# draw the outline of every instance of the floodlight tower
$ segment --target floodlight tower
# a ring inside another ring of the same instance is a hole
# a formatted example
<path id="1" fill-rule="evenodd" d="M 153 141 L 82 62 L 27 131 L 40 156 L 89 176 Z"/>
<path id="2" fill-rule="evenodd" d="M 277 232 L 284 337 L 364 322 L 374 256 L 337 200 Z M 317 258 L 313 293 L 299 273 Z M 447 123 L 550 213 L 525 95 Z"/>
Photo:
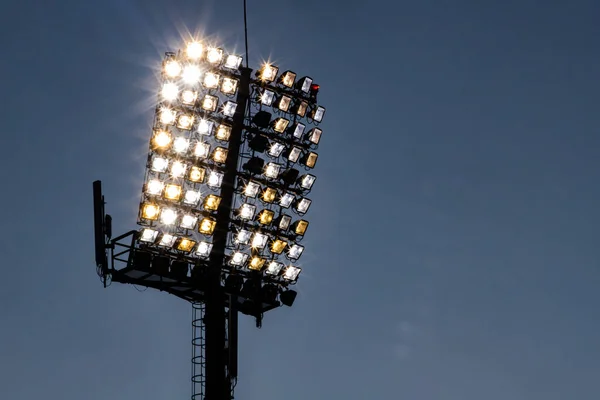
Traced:
<path id="1" fill-rule="evenodd" d="M 97 270 L 106 285 L 110 282 L 134 284 L 165 291 L 192 303 L 193 316 L 192 363 L 192 399 L 217 400 L 233 398 L 233 389 L 237 380 L 237 312 L 255 317 L 258 327 L 262 322 L 263 314 L 282 305 L 292 306 L 297 293 L 290 288 L 297 280 L 301 270 L 295 264 L 305 250 L 301 243 L 309 224 L 304 217 L 311 204 L 308 195 L 317 177 L 310 173 L 318 158 L 316 151 L 323 131 L 317 125 L 322 121 L 325 108 L 317 104 L 318 87 L 308 75 L 299 79 L 293 71 L 279 72 L 278 67 L 266 62 L 252 76 L 252 70 L 242 66 L 242 57 L 226 53 L 222 48 L 198 41 L 188 42 L 184 50 L 166 53 L 161 68 L 161 84 L 156 107 L 138 219 L 139 228 L 111 239 L 111 217 L 105 214 L 100 180 L 94 183 L 94 210 Z"/>

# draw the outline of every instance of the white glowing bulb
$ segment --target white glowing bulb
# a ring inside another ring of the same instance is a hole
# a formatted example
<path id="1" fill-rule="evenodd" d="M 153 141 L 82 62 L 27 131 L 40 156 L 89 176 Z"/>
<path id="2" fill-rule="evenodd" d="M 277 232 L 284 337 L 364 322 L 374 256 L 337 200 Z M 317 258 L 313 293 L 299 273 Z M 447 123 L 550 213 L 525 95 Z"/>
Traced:
<path id="1" fill-rule="evenodd" d="M 197 219 L 198 218 L 192 215 L 184 215 L 181 222 L 180 226 L 185 229 L 193 229 L 196 223 Z"/>
<path id="2" fill-rule="evenodd" d="M 151 180 L 147 183 L 146 192 L 151 195 L 159 195 L 162 191 L 164 187 L 164 183 L 158 180 L 153 179 L 155 180 Z"/>
<path id="3" fill-rule="evenodd" d="M 206 88 L 211 89 L 218 87 L 220 78 L 219 75 L 211 72 L 209 72 L 205 74 L 204 81 L 203 83 Z"/>
<path id="4" fill-rule="evenodd" d="M 174 123 L 176 118 L 176 112 L 172 110 L 167 108 L 163 108 L 160 112 L 160 122 L 164 124 L 169 125 Z"/>
<path id="5" fill-rule="evenodd" d="M 177 153 L 182 153 L 186 152 L 189 146 L 189 140 L 183 137 L 178 137 L 174 140 L 173 147 L 174 151 Z"/>
<path id="6" fill-rule="evenodd" d="M 196 41 L 188 43 L 186 50 L 187 57 L 191 59 L 198 59 L 202 56 L 203 48 L 203 44 L 199 42 Z"/>
<path id="7" fill-rule="evenodd" d="M 168 164 L 168 160 L 164 158 L 158 157 L 157 157 L 153 159 L 152 166 L 152 170 L 153 170 L 157 172 L 165 172 L 167 168 Z"/>
<path id="8" fill-rule="evenodd" d="M 218 48 L 212 47 L 208 49 L 207 56 L 207 61 L 212 64 L 220 63 L 223 56 L 223 50 Z"/>
<path id="9" fill-rule="evenodd" d="M 175 210 L 171 209 L 164 209 L 161 214 L 161 223 L 165 224 L 166 225 L 170 225 L 174 224 L 177 218 L 177 213 Z"/>
<path id="10" fill-rule="evenodd" d="M 172 77 L 178 77 L 181 72 L 181 66 L 178 61 L 173 60 L 171 60 L 166 62 L 164 66 L 164 70 L 167 76 Z"/>
<path id="11" fill-rule="evenodd" d="M 210 144 L 205 142 L 198 142 L 195 147 L 194 154 L 196 157 L 203 158 L 207 158 L 210 152 Z"/>
<path id="12" fill-rule="evenodd" d="M 187 65 L 184 69 L 182 75 L 182 77 L 185 82 L 189 84 L 193 84 L 198 83 L 202 74 L 201 70 L 198 66 L 194 65 Z"/>
<path id="13" fill-rule="evenodd" d="M 177 85 L 173 83 L 165 83 L 163 86 L 161 93 L 164 100 L 168 101 L 172 101 L 176 99 L 179 91 Z"/>
<path id="14" fill-rule="evenodd" d="M 192 190 L 188 190 L 185 194 L 183 202 L 190 205 L 197 205 L 199 202 L 201 196 L 200 192 Z"/>
<path id="15" fill-rule="evenodd" d="M 176 178 L 181 178 L 179 177 L 185 176 L 184 175 L 186 171 L 186 165 L 181 162 L 177 161 L 175 161 L 172 166 L 171 169 L 171 175 Z"/>

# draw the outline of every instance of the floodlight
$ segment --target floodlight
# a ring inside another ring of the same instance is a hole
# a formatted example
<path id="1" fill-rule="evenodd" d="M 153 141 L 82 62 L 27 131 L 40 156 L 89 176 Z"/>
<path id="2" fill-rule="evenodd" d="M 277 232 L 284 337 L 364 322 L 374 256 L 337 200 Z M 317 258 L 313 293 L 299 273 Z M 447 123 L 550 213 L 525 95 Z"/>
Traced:
<path id="1" fill-rule="evenodd" d="M 300 214 L 305 214 L 308 210 L 312 202 L 311 200 L 306 198 L 302 198 L 295 206 L 296 211 Z"/>
<path id="2" fill-rule="evenodd" d="M 261 110 L 256 113 L 252 118 L 252 123 L 256 125 L 257 127 L 262 128 L 268 128 L 270 124 L 271 120 L 271 113 L 267 112 L 268 111 Z"/>
<path id="3" fill-rule="evenodd" d="M 163 151 L 168 149 L 171 144 L 172 138 L 171 134 L 167 131 L 161 130 L 155 132 L 152 138 L 152 146 L 153 150 L 159 150 Z"/>
<path id="4" fill-rule="evenodd" d="M 289 227 L 291 223 L 292 219 L 289 215 L 284 215 L 286 214 L 282 215 L 278 218 L 278 222 L 277 224 L 279 229 L 283 231 L 286 231 Z"/>
<path id="5" fill-rule="evenodd" d="M 176 84 L 171 82 L 167 82 L 165 83 L 164 83 L 161 91 L 161 95 L 163 99 L 164 100 L 170 102 L 176 99 L 177 99 L 178 93 L 178 88 Z"/>
<path id="6" fill-rule="evenodd" d="M 265 63 L 260 69 L 257 73 L 260 79 L 264 82 L 273 82 L 275 79 L 277 75 L 278 69 L 279 68 L 268 63 Z"/>
<path id="7" fill-rule="evenodd" d="M 252 240 L 251 247 L 254 248 L 259 249 L 263 249 L 266 245 L 269 237 L 267 235 L 260 233 L 255 233 Z"/>
<path id="8" fill-rule="evenodd" d="M 271 90 L 267 89 L 265 89 L 262 93 L 260 97 L 260 101 L 263 105 L 270 106 L 273 104 L 275 97 L 275 92 Z"/>
<path id="9" fill-rule="evenodd" d="M 272 222 L 274 217 L 274 213 L 272 210 L 264 209 L 258 215 L 258 220 L 260 224 L 264 225 L 268 225 Z"/>
<path id="10" fill-rule="evenodd" d="M 300 186 L 305 189 L 310 190 L 314 183 L 316 179 L 315 175 L 307 174 L 303 175 L 300 179 Z"/>
<path id="11" fill-rule="evenodd" d="M 225 77 L 222 82 L 221 87 L 221 92 L 226 95 L 234 95 L 237 89 L 238 84 L 238 80 L 236 79 Z"/>
<path id="12" fill-rule="evenodd" d="M 293 131 L 292 133 L 295 138 L 301 139 L 304 132 L 306 126 L 304 124 L 300 123 L 296 123 L 293 127 Z"/>
<path id="13" fill-rule="evenodd" d="M 175 60 L 170 60 L 166 61 L 164 65 L 164 71 L 167 76 L 173 78 L 179 76 L 181 72 L 182 68 L 180 63 Z"/>
<path id="14" fill-rule="evenodd" d="M 256 206 L 252 205 L 253 204 L 243 203 L 239 209 L 239 213 L 240 219 L 245 220 L 251 220 L 253 219 L 256 212 Z"/>
<path id="15" fill-rule="evenodd" d="M 288 258 L 292 259 L 290 260 L 295 260 L 299 259 L 302 254 L 304 250 L 303 246 L 297 244 L 293 244 L 290 248 L 287 254 Z"/>
<path id="16" fill-rule="evenodd" d="M 243 195 L 250 198 L 254 198 L 257 196 L 259 189 L 260 191 L 260 186 L 257 182 L 251 181 L 249 181 L 245 186 L 244 188 Z"/>
<path id="17" fill-rule="evenodd" d="M 202 73 L 201 69 L 196 65 L 190 64 L 184 67 L 182 74 L 182 78 L 187 84 L 191 84 L 192 85 L 198 83 L 202 74 Z"/>
<path id="18" fill-rule="evenodd" d="M 293 162 L 297 162 L 300 157 L 302 153 L 302 149 L 298 147 L 294 146 L 290 151 L 287 158 L 288 158 L 289 161 Z"/>
<path id="19" fill-rule="evenodd" d="M 215 162 L 222 164 L 226 162 L 228 151 L 226 148 L 222 147 L 218 147 L 217 146 L 213 152 L 212 157 Z"/>
<path id="20" fill-rule="evenodd" d="M 304 235 L 308 227 L 309 223 L 308 221 L 304 220 L 299 220 L 294 223 L 294 224 L 292 228 L 293 229 L 295 234 L 302 236 Z"/>
<path id="21" fill-rule="evenodd" d="M 180 280 L 186 278 L 188 274 L 189 269 L 189 265 L 187 261 L 183 260 L 175 260 L 171 263 L 170 272 L 170 276 L 176 279 Z"/>
<path id="22" fill-rule="evenodd" d="M 310 168 L 314 168 L 315 165 L 317 161 L 318 155 L 319 154 L 312 152 L 310 152 L 302 158 L 304 159 L 302 160 L 306 167 Z"/>
<path id="23" fill-rule="evenodd" d="M 216 139 L 222 141 L 228 141 L 230 137 L 232 130 L 232 126 L 224 124 L 220 124 L 217 129 L 215 136 Z"/>
<path id="24" fill-rule="evenodd" d="M 146 228 L 141 231 L 139 240 L 144 242 L 153 243 L 154 243 L 157 237 L 159 232 L 155 230 Z"/>
<path id="25" fill-rule="evenodd" d="M 261 174 L 264 168 L 264 161 L 262 158 L 258 157 L 252 157 L 250 160 L 243 165 L 243 169 L 251 173 L 252 174 Z"/>
<path id="26" fill-rule="evenodd" d="M 178 201 L 181 199 L 182 193 L 182 187 L 179 185 L 171 184 L 167 184 L 165 188 L 165 191 L 164 196 L 167 200 Z"/>
<path id="27" fill-rule="evenodd" d="M 193 41 L 193 42 L 188 43 L 186 49 L 186 54 L 189 59 L 198 60 L 202 55 L 204 47 L 202 43 L 197 41 Z"/>
<path id="28" fill-rule="evenodd" d="M 164 183 L 158 180 L 154 179 L 149 181 L 148 181 L 146 185 L 146 193 L 150 195 L 160 195 L 162 192 L 164 188 Z"/>
<path id="29" fill-rule="evenodd" d="M 188 105 L 194 105 L 197 99 L 198 94 L 196 91 L 190 90 L 189 89 L 183 91 L 181 96 L 181 100 L 183 104 Z"/>
<path id="30" fill-rule="evenodd" d="M 181 154 L 186 152 L 188 150 L 189 146 L 189 141 L 187 138 L 183 137 L 178 137 L 174 140 L 173 145 L 173 150 L 177 153 Z"/>
<path id="31" fill-rule="evenodd" d="M 279 202 L 279 205 L 285 208 L 289 208 L 294 200 L 295 198 L 295 196 L 291 193 L 288 192 L 284 193 Z"/>
<path id="32" fill-rule="evenodd" d="M 209 47 L 207 51 L 207 56 L 206 58 L 209 63 L 214 64 L 218 64 L 222 61 L 223 55 L 223 50 L 219 48 L 213 47 Z"/>
<path id="33" fill-rule="evenodd" d="M 307 94 L 308 94 L 313 81 L 312 78 L 306 76 L 306 77 L 301 78 L 296 84 L 296 88 Z"/>
<path id="34" fill-rule="evenodd" d="M 198 183 L 202 182 L 204 179 L 206 170 L 202 167 L 192 166 L 189 173 L 188 178 L 191 182 Z"/>
<path id="35" fill-rule="evenodd" d="M 294 184 L 297 180 L 299 173 L 300 172 L 296 169 L 292 168 L 285 171 L 281 174 L 281 179 L 287 186 Z"/>
<path id="36" fill-rule="evenodd" d="M 303 117 L 305 116 L 308 109 L 308 102 L 304 100 L 301 100 L 295 105 L 294 110 L 295 114 L 299 116 L 299 117 Z"/>
<path id="37" fill-rule="evenodd" d="M 248 244 L 250 238 L 252 233 L 251 232 L 247 230 L 242 229 L 238 231 L 234 241 L 235 241 L 236 244 Z"/>
<path id="38" fill-rule="evenodd" d="M 276 133 L 284 133 L 288 126 L 290 121 L 284 118 L 276 118 L 272 123 L 272 127 Z"/>
<path id="39" fill-rule="evenodd" d="M 287 290 L 281 293 L 279 298 L 282 304 L 286 306 L 291 307 L 293 304 L 297 296 L 297 292 L 293 290 Z"/>
<path id="40" fill-rule="evenodd" d="M 278 100 L 275 107 L 284 112 L 286 112 L 289 110 L 291 103 L 291 97 L 286 95 L 282 95 Z"/>
<path id="41" fill-rule="evenodd" d="M 248 254 L 240 252 L 236 252 L 234 253 L 233 253 L 230 260 L 230 264 L 234 265 L 235 266 L 243 266 L 246 262 L 248 258 Z"/>
<path id="42" fill-rule="evenodd" d="M 213 89 L 218 87 L 220 82 L 220 75 L 212 72 L 207 72 L 204 77 L 203 84 L 207 89 Z"/>
<path id="43" fill-rule="evenodd" d="M 160 212 L 160 208 L 158 205 L 150 203 L 144 203 L 141 207 L 141 218 L 148 220 L 157 220 Z"/>
<path id="44" fill-rule="evenodd" d="M 263 267 L 266 261 L 265 259 L 258 257 L 254 257 L 253 256 L 249 264 L 248 269 L 258 271 L 260 271 Z"/>
<path id="45" fill-rule="evenodd" d="M 184 196 L 183 202 L 186 204 L 195 206 L 197 205 L 199 201 L 201 196 L 200 192 L 192 190 L 187 190 Z"/>
<path id="46" fill-rule="evenodd" d="M 183 163 L 179 161 L 176 161 L 172 164 L 171 169 L 171 175 L 175 178 L 180 178 L 184 176 L 186 172 L 187 168 L 187 166 Z"/>
<path id="47" fill-rule="evenodd" d="M 289 281 L 296 281 L 301 271 L 301 269 L 297 267 L 293 266 L 288 266 L 285 270 L 283 274 L 283 278 Z"/>
<path id="48" fill-rule="evenodd" d="M 171 125 L 175 122 L 176 118 L 176 113 L 175 111 L 168 108 L 162 108 L 159 115 L 159 119 L 161 123 L 167 125 Z"/>
<path id="49" fill-rule="evenodd" d="M 275 254 L 281 254 L 286 247 L 288 243 L 284 241 L 279 239 L 275 239 L 271 244 L 270 251 Z"/>
<path id="50" fill-rule="evenodd" d="M 154 272 L 155 273 L 159 275 L 165 276 L 168 275 L 169 271 L 169 267 L 170 261 L 169 257 L 158 255 L 160 256 L 155 256 L 152 261 L 152 268 Z"/>
<path id="51" fill-rule="evenodd" d="M 256 135 L 250 140 L 248 144 L 251 149 L 257 152 L 261 153 L 265 151 L 269 145 L 269 142 L 266 136 L 262 135 Z"/>
<path id="52" fill-rule="evenodd" d="M 206 142 L 198 142 L 195 147 L 194 151 L 194 155 L 199 158 L 206 158 L 209 156 L 210 152 L 210 144 Z"/>
<path id="53" fill-rule="evenodd" d="M 225 62 L 224 67 L 230 69 L 238 69 L 242 61 L 242 57 L 235 55 L 228 55 Z"/>
<path id="54" fill-rule="evenodd" d="M 177 213 L 174 209 L 168 208 L 167 209 L 163 209 L 160 215 L 160 222 L 165 225 L 173 225 L 177 219 L 178 218 L 178 214 Z"/>
<path id="55" fill-rule="evenodd" d="M 307 135 L 310 142 L 316 145 L 318 145 L 322 134 L 322 130 L 318 128 L 314 128 L 310 130 Z"/>
<path id="56" fill-rule="evenodd" d="M 209 120 L 203 119 L 202 118 L 199 122 L 198 127 L 198 133 L 204 135 L 210 135 L 212 132 L 214 124 L 214 122 Z"/>
<path id="57" fill-rule="evenodd" d="M 185 229 L 193 229 L 195 226 L 198 218 L 195 216 L 188 214 L 187 214 L 182 217 L 181 221 L 180 226 Z"/>
<path id="58" fill-rule="evenodd" d="M 211 112 L 215 112 L 218 106 L 218 97 L 211 95 L 206 94 L 203 99 L 202 104 L 202 108 L 207 111 Z"/>
<path id="59" fill-rule="evenodd" d="M 196 255 L 197 255 L 202 258 L 205 258 L 209 256 L 213 246 L 213 245 L 214 244 L 203 241 L 200 241 L 196 250 Z"/>
<path id="60" fill-rule="evenodd" d="M 277 191 L 275 188 L 267 187 L 263 192 L 261 197 L 263 201 L 267 203 L 271 203 L 275 201 L 275 199 L 277 196 Z"/>
<path id="61" fill-rule="evenodd" d="M 279 77 L 279 82 L 283 85 L 289 88 L 293 87 L 296 76 L 296 73 L 295 73 L 291 71 L 286 71 Z"/>
<path id="62" fill-rule="evenodd" d="M 182 238 L 176 246 L 177 250 L 179 250 L 185 252 L 189 252 L 195 247 L 196 243 L 195 241 L 186 238 Z"/>
<path id="63" fill-rule="evenodd" d="M 216 171 L 213 170 L 209 172 L 209 174 L 207 184 L 210 187 L 215 188 L 219 188 L 221 185 L 224 177 L 223 173 Z"/>
<path id="64" fill-rule="evenodd" d="M 191 115 L 189 115 L 184 114 L 179 116 L 177 123 L 177 127 L 180 129 L 185 130 L 190 130 L 192 127 L 194 121 L 194 117 Z"/>
<path id="65" fill-rule="evenodd" d="M 223 104 L 222 111 L 223 115 L 227 116 L 228 117 L 233 117 L 237 108 L 237 103 L 231 101 L 227 101 Z"/>
<path id="66" fill-rule="evenodd" d="M 199 232 L 206 235 L 212 235 L 214 231 L 216 225 L 216 221 L 214 218 L 204 217 L 200 223 L 199 228 Z"/>
<path id="67" fill-rule="evenodd" d="M 221 197 L 218 196 L 213 194 L 209 194 L 205 199 L 203 205 L 204 209 L 210 211 L 215 211 L 217 210 L 219 206 L 221 201 Z"/>
<path id="68" fill-rule="evenodd" d="M 166 234 L 163 234 L 158 244 L 159 246 L 168 247 L 172 247 L 177 239 L 177 237 L 173 235 L 165 233 Z"/>
<path id="69" fill-rule="evenodd" d="M 281 168 L 280 164 L 270 162 L 266 164 L 263 174 L 267 177 L 272 179 L 276 179 L 278 176 Z"/>
<path id="70" fill-rule="evenodd" d="M 271 261 L 268 265 L 266 270 L 265 273 L 271 275 L 278 275 L 282 269 L 284 265 L 283 263 L 275 261 Z"/>
<path id="71" fill-rule="evenodd" d="M 311 112 L 311 118 L 316 122 L 321 122 L 323 118 L 325 112 L 325 108 L 321 106 L 318 106 L 316 109 Z"/>
<path id="72" fill-rule="evenodd" d="M 279 157 L 285 148 L 285 147 L 286 146 L 281 143 L 277 142 L 272 142 L 267 154 L 272 157 Z"/>

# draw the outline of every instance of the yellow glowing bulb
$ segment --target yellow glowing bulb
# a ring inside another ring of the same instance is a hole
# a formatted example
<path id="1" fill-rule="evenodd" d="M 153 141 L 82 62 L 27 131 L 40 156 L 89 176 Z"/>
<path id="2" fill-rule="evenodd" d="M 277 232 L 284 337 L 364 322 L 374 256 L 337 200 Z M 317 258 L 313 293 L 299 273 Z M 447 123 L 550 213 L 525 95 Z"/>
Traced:
<path id="1" fill-rule="evenodd" d="M 265 209 L 260 212 L 258 217 L 259 223 L 265 225 L 269 225 L 272 221 L 274 216 L 274 212 L 270 210 Z"/>
<path id="2" fill-rule="evenodd" d="M 216 225 L 216 220 L 215 220 L 211 218 L 204 218 L 201 222 L 199 228 L 199 232 L 206 235 L 211 235 L 213 232 Z"/>
<path id="3" fill-rule="evenodd" d="M 178 128 L 188 130 L 192 127 L 194 121 L 194 117 L 189 115 L 181 115 L 178 120 Z"/>
<path id="4" fill-rule="evenodd" d="M 232 127 L 228 125 L 221 124 L 218 128 L 216 133 L 215 136 L 218 140 L 227 141 L 229 138 L 231 133 Z"/>
<path id="5" fill-rule="evenodd" d="M 213 153 L 213 158 L 215 162 L 220 163 L 225 163 L 227 156 L 228 150 L 222 147 L 216 147 Z"/>
<path id="6" fill-rule="evenodd" d="M 268 203 L 272 203 L 275 199 L 277 194 L 277 190 L 273 188 L 268 187 L 263 191 L 262 196 L 263 201 L 267 202 Z"/>
<path id="7" fill-rule="evenodd" d="M 186 238 L 182 238 L 178 245 L 177 244 L 177 249 L 181 251 L 187 252 L 191 251 L 194 247 L 196 243 L 195 241 Z"/>
<path id="8" fill-rule="evenodd" d="M 259 271 L 262 269 L 265 263 L 265 259 L 263 259 L 259 257 L 252 257 L 252 258 L 248 267 L 249 269 Z"/>
<path id="9" fill-rule="evenodd" d="M 298 106 L 297 111 L 297 115 L 301 117 L 304 117 L 306 114 L 308 106 L 308 104 L 306 101 L 302 101 Z"/>
<path id="10" fill-rule="evenodd" d="M 203 44 L 199 42 L 196 41 L 188 43 L 186 50 L 187 57 L 191 59 L 198 59 L 202 56 L 203 48 Z"/>
<path id="11" fill-rule="evenodd" d="M 142 218 L 150 220 L 155 220 L 158 218 L 160 211 L 160 207 L 154 204 L 149 203 L 145 203 L 142 207 Z"/>
<path id="12" fill-rule="evenodd" d="M 289 123 L 289 120 L 282 118 L 278 118 L 275 122 L 274 130 L 279 133 L 283 133 L 287 127 Z"/>
<path id="13" fill-rule="evenodd" d="M 178 185 L 171 184 L 167 184 L 165 190 L 165 198 L 169 200 L 173 200 L 176 201 L 180 199 L 182 194 L 182 187 Z"/>
<path id="14" fill-rule="evenodd" d="M 157 132 L 156 132 L 153 138 L 153 146 L 155 149 L 159 149 L 164 150 L 168 148 L 171 143 L 172 139 L 171 135 L 169 132 L 165 131 L 159 131 Z"/>
<path id="15" fill-rule="evenodd" d="M 205 174 L 205 169 L 200 167 L 193 166 L 190 171 L 189 176 L 189 180 L 193 182 L 201 182 L 204 180 Z"/>
<path id="16" fill-rule="evenodd" d="M 313 169 L 317 161 L 318 156 L 317 153 L 311 152 L 308 156 L 306 160 L 306 166 Z"/>
<path id="17" fill-rule="evenodd" d="M 294 232 L 298 235 L 304 235 L 307 229 L 309 223 L 305 220 L 298 220 L 295 225 Z"/>
<path id="18" fill-rule="evenodd" d="M 279 239 L 277 239 L 271 243 L 271 252 L 277 254 L 281 254 L 287 245 L 288 244 L 284 241 Z"/>
<path id="19" fill-rule="evenodd" d="M 220 197 L 212 194 L 206 197 L 204 203 L 204 208 L 207 210 L 211 211 L 215 211 L 218 209 L 221 199 Z"/>

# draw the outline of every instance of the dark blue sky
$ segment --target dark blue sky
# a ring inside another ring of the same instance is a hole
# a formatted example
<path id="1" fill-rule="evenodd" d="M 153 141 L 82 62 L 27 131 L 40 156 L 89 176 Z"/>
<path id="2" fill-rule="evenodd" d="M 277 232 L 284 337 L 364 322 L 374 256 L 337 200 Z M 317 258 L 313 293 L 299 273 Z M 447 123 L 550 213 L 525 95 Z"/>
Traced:
<path id="1" fill-rule="evenodd" d="M 269 57 L 283 68 L 313 76 L 321 85 L 320 100 L 327 108 L 308 233 L 296 305 L 267 314 L 262 330 L 255 330 L 252 319 L 242 319 L 238 399 L 280 399 L 565 400 L 595 400 L 600 396 L 599 289 L 600 112 L 599 2 L 591 0 L 553 1 L 391 1 L 345 2 L 249 1 L 251 65 Z M 156 86 L 153 70 L 165 51 L 174 49 L 185 28 L 219 38 L 228 47 L 243 51 L 241 1 L 146 0 L 66 1 L 23 0 L 4 5 L 0 18 L 2 122 L 1 210 L 5 211 L 0 232 L 3 278 L 0 284 L 0 397 L 7 399 L 161 400 L 190 398 L 190 306 L 168 295 L 115 284 L 105 291 L 95 275 L 92 233 L 91 181 L 102 178 L 117 233 L 134 228 Z"/>

